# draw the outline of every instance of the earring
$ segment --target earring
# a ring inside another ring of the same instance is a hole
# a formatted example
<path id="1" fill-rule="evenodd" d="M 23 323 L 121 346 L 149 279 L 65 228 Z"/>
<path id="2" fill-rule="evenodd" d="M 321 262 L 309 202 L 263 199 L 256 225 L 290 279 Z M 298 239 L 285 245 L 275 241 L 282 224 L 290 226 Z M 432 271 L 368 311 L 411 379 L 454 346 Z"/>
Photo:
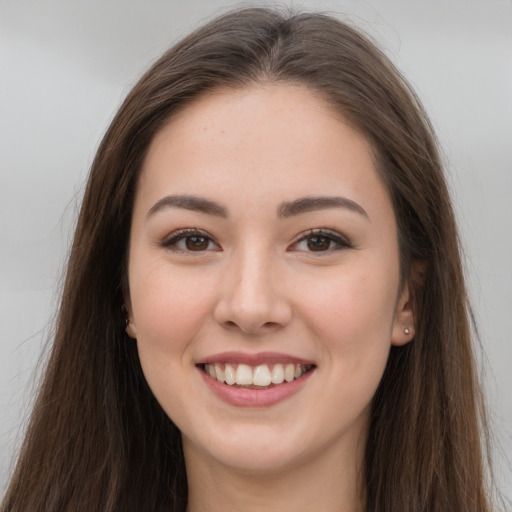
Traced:
<path id="1" fill-rule="evenodd" d="M 123 304 L 121 308 L 121 311 L 123 315 L 125 322 L 125 328 L 127 328 L 130 322 L 128 316 L 128 311 L 125 305 Z"/>
<path id="2" fill-rule="evenodd" d="M 405 334 L 410 334 L 410 329 L 409 328 L 405 328 L 404 330 Z"/>

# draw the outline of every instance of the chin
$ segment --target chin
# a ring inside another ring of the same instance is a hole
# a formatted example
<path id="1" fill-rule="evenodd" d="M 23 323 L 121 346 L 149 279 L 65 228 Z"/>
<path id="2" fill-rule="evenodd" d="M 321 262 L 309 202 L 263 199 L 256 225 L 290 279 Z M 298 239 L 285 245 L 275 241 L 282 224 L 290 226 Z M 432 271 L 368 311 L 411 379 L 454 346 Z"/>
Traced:
<path id="1" fill-rule="evenodd" d="M 280 472 L 294 466 L 307 456 L 303 449 L 304 444 L 294 440 L 294 436 L 284 436 L 282 430 L 277 431 L 275 427 L 258 425 L 258 427 L 232 427 L 227 435 L 211 436 L 207 444 L 198 440 L 191 440 L 183 436 L 185 456 L 191 452 L 203 452 L 211 461 L 236 471 L 258 474 L 259 473 L 271 474 Z"/>

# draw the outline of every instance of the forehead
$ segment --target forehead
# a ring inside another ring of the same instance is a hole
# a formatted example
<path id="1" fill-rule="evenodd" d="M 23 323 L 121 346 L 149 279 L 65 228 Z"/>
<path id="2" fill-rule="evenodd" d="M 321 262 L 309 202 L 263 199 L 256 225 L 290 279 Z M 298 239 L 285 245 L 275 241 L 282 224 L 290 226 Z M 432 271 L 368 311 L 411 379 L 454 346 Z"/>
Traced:
<path id="1" fill-rule="evenodd" d="M 201 96 L 174 115 L 152 141 L 143 166 L 138 191 L 157 200 L 160 193 L 198 193 L 202 195 L 230 193 L 235 188 L 238 197 L 243 200 L 243 196 L 263 204 L 274 195 L 280 195 L 279 200 L 293 200 L 297 196 L 328 194 L 337 191 L 357 197 L 363 195 L 367 203 L 389 203 L 386 191 L 376 171 L 372 148 L 368 141 L 341 118 L 327 102 L 304 86 L 273 83 L 244 88 L 215 90 Z"/>

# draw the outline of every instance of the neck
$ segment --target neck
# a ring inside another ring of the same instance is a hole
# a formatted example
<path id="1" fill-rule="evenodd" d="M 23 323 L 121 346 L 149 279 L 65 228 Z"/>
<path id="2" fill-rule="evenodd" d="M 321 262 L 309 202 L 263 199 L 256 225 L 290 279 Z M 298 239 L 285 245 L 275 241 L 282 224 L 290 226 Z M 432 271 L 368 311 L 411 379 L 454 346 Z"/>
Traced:
<path id="1" fill-rule="evenodd" d="M 189 492 L 187 512 L 254 512 L 264 510 L 268 512 L 298 512 L 315 510 L 315 512 L 359 512 L 363 511 L 362 473 L 361 469 L 364 452 L 364 443 L 349 447 L 342 453 L 335 449 L 328 449 L 323 456 L 275 471 L 245 471 L 229 467 L 194 453 L 194 447 L 189 446 L 184 439 L 184 444 Z"/>

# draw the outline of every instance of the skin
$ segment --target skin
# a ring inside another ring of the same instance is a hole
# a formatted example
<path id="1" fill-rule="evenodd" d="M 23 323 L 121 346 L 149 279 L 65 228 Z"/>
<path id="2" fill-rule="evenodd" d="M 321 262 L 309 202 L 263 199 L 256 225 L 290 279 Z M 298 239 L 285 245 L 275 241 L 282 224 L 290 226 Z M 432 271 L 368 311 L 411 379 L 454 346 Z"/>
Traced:
<path id="1" fill-rule="evenodd" d="M 297 85 L 263 84 L 249 88 L 220 90 L 204 95 L 175 115 L 153 140 L 139 179 L 133 212 L 129 258 L 129 335 L 136 339 L 144 375 L 163 409 L 182 431 L 189 486 L 188 511 L 280 510 L 361 511 L 365 497 L 360 478 L 371 400 L 381 379 L 391 345 L 406 344 L 413 336 L 413 315 L 407 286 L 400 286 L 397 226 L 389 196 L 376 171 L 369 143 L 308 89 Z M 207 357 L 227 351 L 247 353 L 278 352 L 315 362 L 314 370 L 297 394 L 269 407 L 238 407 L 221 401 L 206 384 L 197 365 Z M 342 206 L 330 206 L 283 217 L 278 214 L 283 203 L 310 196 L 349 198 L 365 212 Z M 226 217 L 176 206 L 155 205 L 165 197 L 186 194 L 214 201 L 225 210 Z M 180 229 L 201 229 L 199 250 L 189 250 L 190 236 L 163 246 Z M 310 230 L 330 230 L 314 240 Z M 332 234 L 345 240 L 342 244 L 328 237 Z"/>

